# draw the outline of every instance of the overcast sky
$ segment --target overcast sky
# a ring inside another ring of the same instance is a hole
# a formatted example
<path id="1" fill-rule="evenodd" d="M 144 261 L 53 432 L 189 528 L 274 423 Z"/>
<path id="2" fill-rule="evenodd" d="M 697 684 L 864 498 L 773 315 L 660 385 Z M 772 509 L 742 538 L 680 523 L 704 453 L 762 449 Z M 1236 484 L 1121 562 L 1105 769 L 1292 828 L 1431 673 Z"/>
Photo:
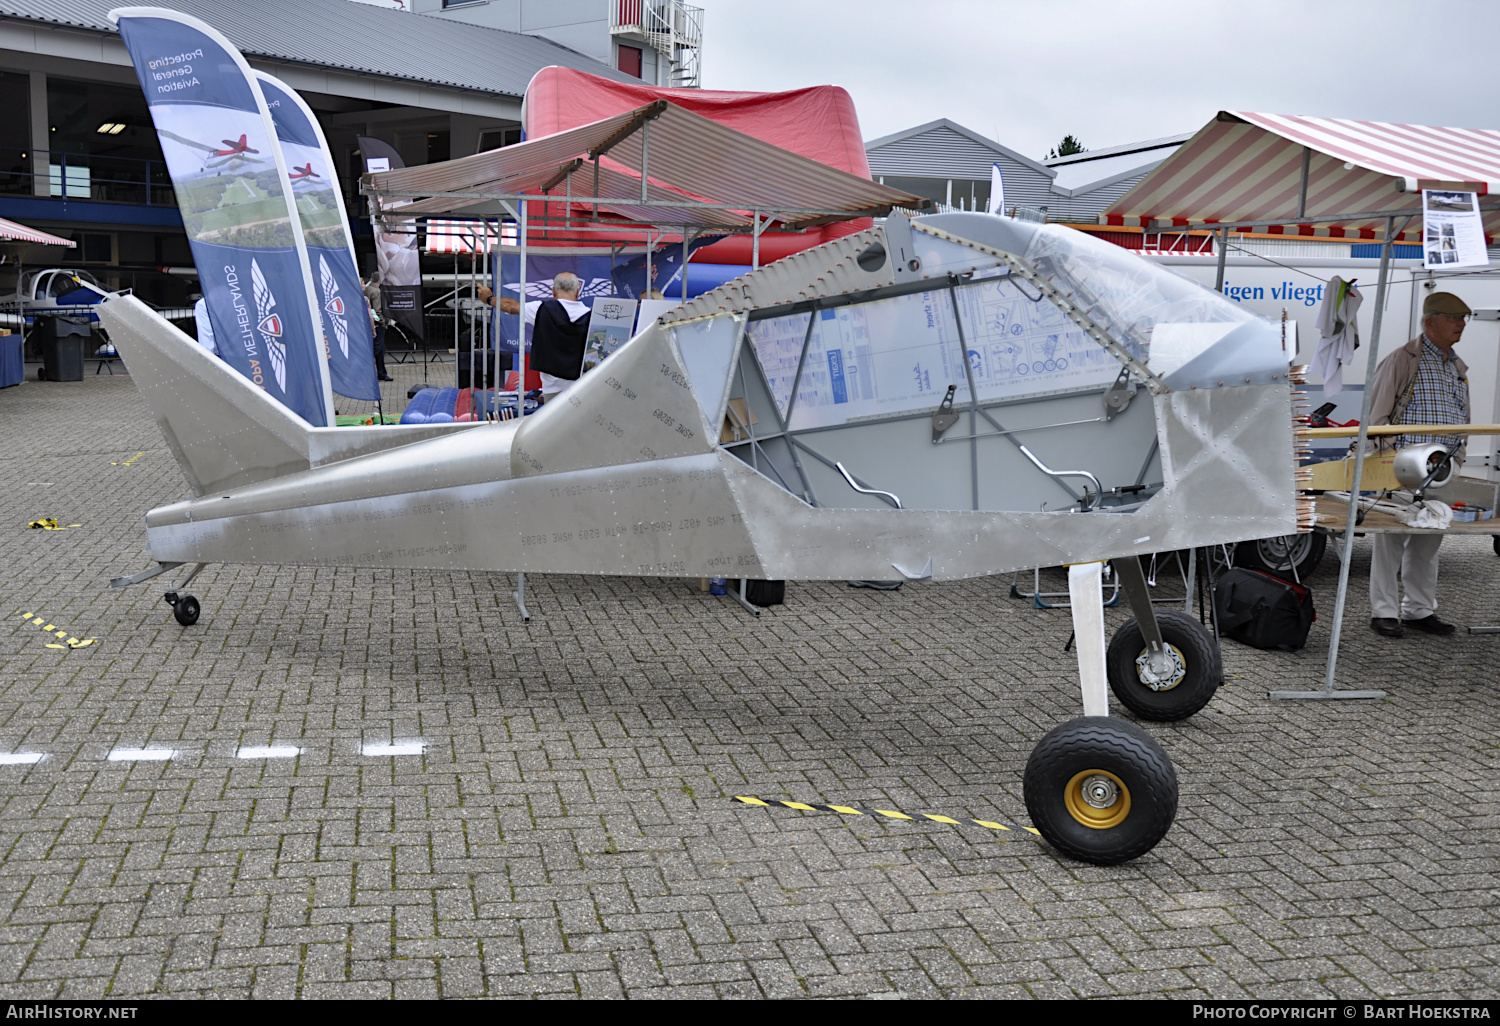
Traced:
<path id="1" fill-rule="evenodd" d="M 1092 149 L 1197 130 L 1221 109 L 1500 129 L 1500 3 L 1495 0 L 1239 0 L 729 0 L 689 0 L 706 9 L 703 87 L 767 92 L 832 82 L 852 94 L 866 140 L 945 117 L 1038 160 L 1068 132 Z"/>

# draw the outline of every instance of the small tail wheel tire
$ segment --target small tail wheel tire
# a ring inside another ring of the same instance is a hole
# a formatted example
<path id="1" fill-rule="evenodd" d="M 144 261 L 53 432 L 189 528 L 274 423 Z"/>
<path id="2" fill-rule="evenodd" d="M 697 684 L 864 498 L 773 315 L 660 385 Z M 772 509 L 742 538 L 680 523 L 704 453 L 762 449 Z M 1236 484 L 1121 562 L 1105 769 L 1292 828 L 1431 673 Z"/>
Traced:
<path id="1" fill-rule="evenodd" d="M 1223 681 L 1222 656 L 1218 645 L 1211 632 L 1193 617 L 1178 611 L 1159 610 L 1156 617 L 1170 662 L 1168 668 L 1152 667 L 1144 635 L 1135 619 L 1128 620 L 1115 632 L 1106 652 L 1107 674 L 1112 692 L 1123 705 L 1141 718 L 1156 721 L 1174 721 L 1190 717 L 1208 704 Z"/>
<path id="2" fill-rule="evenodd" d="M 193 595 L 183 595 L 173 605 L 174 616 L 178 623 L 185 627 L 193 626 L 198 621 L 201 610 L 199 601 Z"/>
<path id="3" fill-rule="evenodd" d="M 1239 543 L 1235 551 L 1236 564 L 1242 567 L 1264 571 L 1284 578 L 1301 580 L 1312 574 L 1321 563 L 1326 552 L 1327 536 L 1320 530 Z"/>
<path id="4" fill-rule="evenodd" d="M 1500 535 L 1492 536 L 1492 547 L 1496 555 L 1500 557 Z"/>
<path id="5" fill-rule="evenodd" d="M 1171 761 L 1159 744 L 1144 730 L 1131 722 L 1105 717 L 1080 717 L 1062 724 L 1047 734 L 1031 753 L 1024 773 L 1024 799 L 1033 825 L 1047 843 L 1069 858 L 1096 865 L 1116 865 L 1144 855 L 1165 837 L 1174 820 L 1178 802 L 1178 782 Z"/>

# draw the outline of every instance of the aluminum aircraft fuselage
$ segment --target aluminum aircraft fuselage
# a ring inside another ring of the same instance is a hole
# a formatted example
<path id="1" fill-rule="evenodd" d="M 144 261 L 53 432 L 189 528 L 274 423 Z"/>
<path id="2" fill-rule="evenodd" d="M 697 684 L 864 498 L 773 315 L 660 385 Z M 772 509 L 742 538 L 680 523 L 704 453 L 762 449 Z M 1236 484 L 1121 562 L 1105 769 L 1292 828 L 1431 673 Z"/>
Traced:
<path id="1" fill-rule="evenodd" d="M 423 427 L 310 428 L 132 297 L 110 298 L 99 311 L 188 478 L 195 497 L 151 510 L 145 519 L 152 558 L 163 563 L 279 564 L 761 579 L 954 579 L 1293 533 L 1297 528 L 1290 387 L 1283 362 L 1275 380 L 1258 370 L 1227 386 L 1193 385 L 1143 393 L 1116 417 L 1104 418 L 1100 388 L 960 407 L 964 419 L 949 437 L 933 438 L 930 409 L 805 434 L 776 420 L 787 411 L 762 406 L 760 448 L 729 438 L 735 392 L 754 411 L 749 378 L 759 370 L 748 326 L 763 308 L 790 311 L 920 288 L 903 247 L 922 253 L 929 240 L 919 223 L 900 238 L 880 228 L 806 252 L 708 295 L 650 326 L 556 400 L 522 421 Z M 1016 451 L 1022 436 L 1051 467 L 1083 468 L 1109 488 L 1137 484 L 1124 502 L 1085 511 Z M 946 249 L 930 257 L 933 291 L 967 282 Z M 950 237 L 979 234 L 999 218 L 923 219 L 948 225 Z M 840 462 L 872 488 L 899 495 L 902 508 L 844 483 Z M 892 256 L 873 271 L 865 270 L 875 243 Z M 993 253 L 974 251 L 976 267 L 996 267 Z"/>

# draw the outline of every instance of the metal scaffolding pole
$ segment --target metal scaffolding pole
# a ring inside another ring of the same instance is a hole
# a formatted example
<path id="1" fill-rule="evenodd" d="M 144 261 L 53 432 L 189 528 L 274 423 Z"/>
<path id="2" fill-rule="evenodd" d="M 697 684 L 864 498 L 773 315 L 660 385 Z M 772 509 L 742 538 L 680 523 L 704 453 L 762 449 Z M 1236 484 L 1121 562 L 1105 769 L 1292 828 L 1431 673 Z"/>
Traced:
<path id="1" fill-rule="evenodd" d="M 519 305 L 518 351 L 517 356 L 518 376 L 516 406 L 518 419 L 524 417 L 524 409 L 527 362 L 525 336 L 525 307 L 527 299 L 527 238 L 528 232 L 527 203 L 524 197 L 519 201 Z"/>
<path id="2" fill-rule="evenodd" d="M 1346 606 L 1353 540 L 1359 512 L 1359 502 L 1375 377 L 1394 234 L 1394 216 L 1386 219 L 1371 336 L 1369 343 L 1361 414 L 1355 449 L 1355 459 L 1350 494 L 1350 507 L 1342 542 L 1343 547 L 1336 601 L 1323 689 L 1316 691 L 1271 691 L 1268 696 L 1275 699 L 1304 699 L 1327 700 L 1384 698 L 1387 692 L 1381 690 L 1335 690 L 1334 685 L 1341 630 Z"/>

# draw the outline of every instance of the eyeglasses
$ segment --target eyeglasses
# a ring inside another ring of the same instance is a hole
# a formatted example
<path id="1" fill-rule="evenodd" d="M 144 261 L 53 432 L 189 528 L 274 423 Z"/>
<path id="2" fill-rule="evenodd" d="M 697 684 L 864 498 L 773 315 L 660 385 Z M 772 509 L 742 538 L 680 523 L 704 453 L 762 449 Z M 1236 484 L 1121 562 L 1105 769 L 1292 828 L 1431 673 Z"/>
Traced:
<path id="1" fill-rule="evenodd" d="M 1471 314 L 1460 315 L 1454 314 L 1439 313 L 1431 315 L 1432 316 L 1445 319 L 1451 322 L 1456 322 L 1464 324 L 1469 323 L 1472 318 Z"/>

